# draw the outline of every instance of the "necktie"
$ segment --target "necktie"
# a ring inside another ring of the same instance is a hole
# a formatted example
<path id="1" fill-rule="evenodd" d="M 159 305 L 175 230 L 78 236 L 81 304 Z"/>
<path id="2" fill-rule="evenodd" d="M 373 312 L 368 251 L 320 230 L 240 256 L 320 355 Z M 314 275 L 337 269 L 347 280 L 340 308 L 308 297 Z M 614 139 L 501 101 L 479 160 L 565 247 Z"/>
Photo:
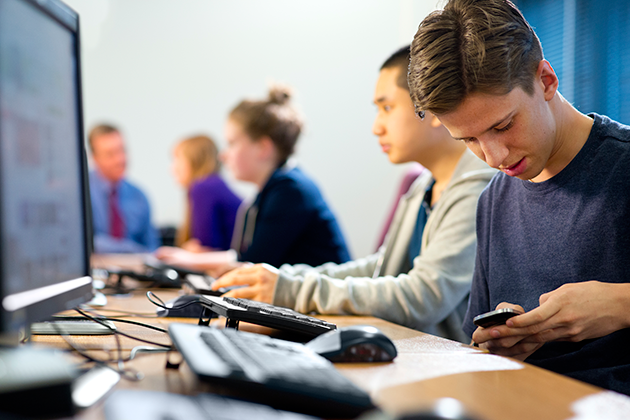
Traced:
<path id="1" fill-rule="evenodd" d="M 117 189 L 115 186 L 111 191 L 109 197 L 110 228 L 110 235 L 116 238 L 124 238 L 124 233 L 125 227 L 121 212 L 119 206 Z"/>

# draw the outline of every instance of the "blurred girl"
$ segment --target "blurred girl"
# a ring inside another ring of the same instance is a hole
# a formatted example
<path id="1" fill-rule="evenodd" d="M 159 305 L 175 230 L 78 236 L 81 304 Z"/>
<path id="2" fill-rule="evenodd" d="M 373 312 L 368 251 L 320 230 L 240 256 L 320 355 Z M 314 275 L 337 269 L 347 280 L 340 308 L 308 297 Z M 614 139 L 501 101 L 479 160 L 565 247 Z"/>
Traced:
<path id="1" fill-rule="evenodd" d="M 224 162 L 236 179 L 253 183 L 258 187 L 258 194 L 252 202 L 243 203 L 239 209 L 232 245 L 238 260 L 256 263 L 268 263 L 276 267 L 286 263 L 290 264 L 305 263 L 315 267 L 327 262 L 341 263 L 350 259 L 341 231 L 333 214 L 324 200 L 317 186 L 289 159 L 293 152 L 302 128 L 301 118 L 290 104 L 290 93 L 287 89 L 275 87 L 270 90 L 268 98 L 261 100 L 243 100 L 229 114 L 225 128 L 227 147 L 222 157 Z M 210 269 L 218 276 L 239 263 L 226 263 L 226 254 L 188 255 L 181 252 L 163 252 L 158 256 L 171 263 L 188 265 L 200 269 Z"/>
<path id="2" fill-rule="evenodd" d="M 185 139 L 178 143 L 173 150 L 173 158 L 172 171 L 176 180 L 187 192 L 186 209 L 184 221 L 177 233 L 176 240 L 176 245 L 189 251 L 197 252 L 213 250 L 225 250 L 229 249 L 234 228 L 236 213 L 241 201 L 227 186 L 219 174 L 220 165 L 218 159 L 218 152 L 215 144 L 212 139 L 204 135 L 200 135 Z"/>

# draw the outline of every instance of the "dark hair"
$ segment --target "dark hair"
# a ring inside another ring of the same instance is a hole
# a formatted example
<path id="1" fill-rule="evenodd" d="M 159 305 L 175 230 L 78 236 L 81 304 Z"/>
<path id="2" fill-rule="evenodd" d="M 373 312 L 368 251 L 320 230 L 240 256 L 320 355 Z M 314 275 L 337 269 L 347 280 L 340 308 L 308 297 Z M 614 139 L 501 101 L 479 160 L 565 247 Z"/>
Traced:
<path id="1" fill-rule="evenodd" d="M 399 68 L 400 72 L 397 81 L 397 86 L 409 91 L 409 87 L 407 79 L 407 76 L 410 59 L 410 44 L 401 48 L 392 54 L 381 66 L 380 70 L 392 68 Z"/>
<path id="2" fill-rule="evenodd" d="M 437 115 L 454 111 L 469 93 L 507 94 L 518 85 L 529 95 L 533 94 L 534 79 L 539 63 L 543 58 L 542 49 L 538 37 L 518 9 L 509 0 L 450 0 L 443 10 L 431 13 L 421 23 L 412 43 L 408 81 L 410 88 L 410 94 L 417 111 L 427 110 Z"/>
<path id="3" fill-rule="evenodd" d="M 287 87 L 275 86 L 270 89 L 267 100 L 245 100 L 241 102 L 230 112 L 229 117 L 240 125 L 248 136 L 256 141 L 265 136 L 270 138 L 279 154 L 280 164 L 284 163 L 294 152 L 295 146 L 302 129 L 303 122 L 297 111 L 290 105 L 291 91 Z"/>
<path id="4" fill-rule="evenodd" d="M 94 139 L 99 136 L 108 134 L 113 133 L 119 133 L 120 131 L 118 128 L 110 124 L 98 124 L 91 129 L 88 135 L 88 144 L 91 152 L 94 153 Z"/>

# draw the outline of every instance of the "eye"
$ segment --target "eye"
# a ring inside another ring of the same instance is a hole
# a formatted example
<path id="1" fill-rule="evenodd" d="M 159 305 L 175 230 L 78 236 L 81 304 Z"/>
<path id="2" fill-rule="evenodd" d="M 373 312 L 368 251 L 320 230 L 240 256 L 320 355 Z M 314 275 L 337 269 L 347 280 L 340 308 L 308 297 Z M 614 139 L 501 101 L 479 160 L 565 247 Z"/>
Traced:
<path id="1" fill-rule="evenodd" d="M 514 124 L 514 120 L 512 119 L 508 124 L 503 127 L 499 128 L 495 128 L 494 131 L 502 133 L 508 131 Z"/>
<path id="2" fill-rule="evenodd" d="M 383 109 L 385 112 L 389 112 L 391 111 L 393 107 L 390 105 L 385 105 L 384 104 Z"/>

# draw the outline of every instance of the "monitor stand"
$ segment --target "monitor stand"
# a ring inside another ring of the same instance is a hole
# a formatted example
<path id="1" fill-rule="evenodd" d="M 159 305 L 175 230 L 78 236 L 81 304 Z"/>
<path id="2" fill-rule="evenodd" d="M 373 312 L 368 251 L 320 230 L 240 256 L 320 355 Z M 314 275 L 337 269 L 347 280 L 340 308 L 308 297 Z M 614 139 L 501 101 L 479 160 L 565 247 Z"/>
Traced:
<path id="1" fill-rule="evenodd" d="M 92 306 L 97 306 L 102 307 L 106 305 L 107 303 L 107 299 L 106 295 L 101 292 L 94 290 L 94 295 L 91 301 L 90 301 L 85 304 Z"/>

